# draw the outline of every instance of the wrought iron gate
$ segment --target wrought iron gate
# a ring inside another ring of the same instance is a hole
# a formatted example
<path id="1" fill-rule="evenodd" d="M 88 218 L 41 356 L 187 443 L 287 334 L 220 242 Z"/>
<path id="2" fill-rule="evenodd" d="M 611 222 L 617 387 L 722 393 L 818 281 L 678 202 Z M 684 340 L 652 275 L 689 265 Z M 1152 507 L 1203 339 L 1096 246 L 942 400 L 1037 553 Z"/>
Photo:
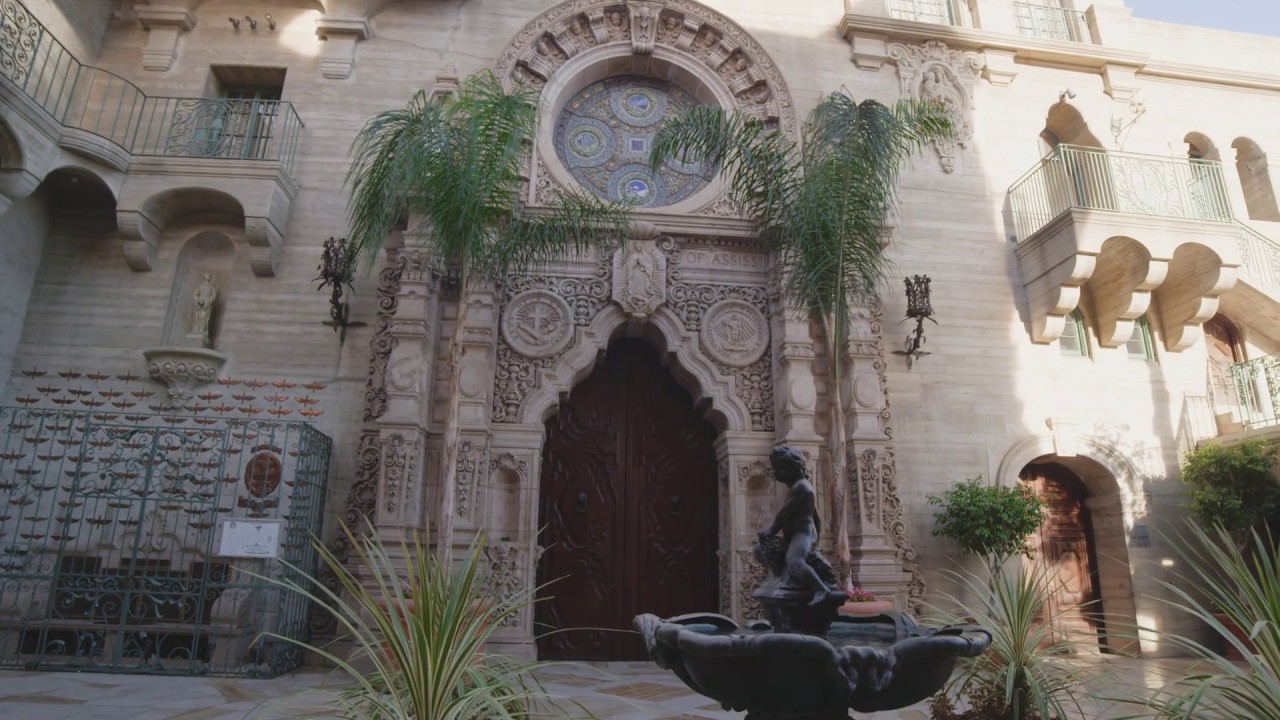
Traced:
<path id="1" fill-rule="evenodd" d="M 302 654 L 294 645 L 262 636 L 265 631 L 303 640 L 308 630 L 309 602 L 264 578 L 292 578 L 314 571 L 317 555 L 311 541 L 321 530 L 331 439 L 301 422 L 148 415 L 115 416 L 70 410 L 0 407 L 0 667 L 10 668 L 271 677 L 299 666 Z"/>

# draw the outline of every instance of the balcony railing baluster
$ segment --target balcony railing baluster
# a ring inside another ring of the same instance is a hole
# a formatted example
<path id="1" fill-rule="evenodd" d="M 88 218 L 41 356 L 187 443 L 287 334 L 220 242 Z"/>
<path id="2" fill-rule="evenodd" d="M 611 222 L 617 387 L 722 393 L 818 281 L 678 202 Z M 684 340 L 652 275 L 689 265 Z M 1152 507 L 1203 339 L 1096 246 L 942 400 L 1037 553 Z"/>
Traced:
<path id="1" fill-rule="evenodd" d="M 0 0 L 0 75 L 61 124 L 101 136 L 135 156 L 170 156 L 279 161 L 286 172 L 291 173 L 297 142 L 272 141 L 277 135 L 286 138 L 299 135 L 304 126 L 290 102 L 279 101 L 246 101 L 215 98 L 150 98 L 135 85 L 114 73 L 80 63 L 18 0 Z"/>
<path id="2" fill-rule="evenodd" d="M 1099 148 L 1060 145 L 1010 188 L 1009 195 L 1015 230 L 1021 243 L 1063 213 L 1074 208 L 1228 223 L 1233 221 L 1220 165 L 1213 162 L 1107 151 Z"/>

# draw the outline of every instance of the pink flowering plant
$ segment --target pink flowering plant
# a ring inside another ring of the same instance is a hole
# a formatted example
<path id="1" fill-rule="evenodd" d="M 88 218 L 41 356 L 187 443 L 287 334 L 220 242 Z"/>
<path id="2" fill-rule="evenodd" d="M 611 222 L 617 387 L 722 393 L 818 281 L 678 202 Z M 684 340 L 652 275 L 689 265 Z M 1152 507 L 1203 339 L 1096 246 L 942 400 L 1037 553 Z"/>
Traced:
<path id="1" fill-rule="evenodd" d="M 872 602 L 877 600 L 876 595 L 871 591 L 857 587 L 849 583 L 846 588 L 846 593 L 850 602 Z"/>

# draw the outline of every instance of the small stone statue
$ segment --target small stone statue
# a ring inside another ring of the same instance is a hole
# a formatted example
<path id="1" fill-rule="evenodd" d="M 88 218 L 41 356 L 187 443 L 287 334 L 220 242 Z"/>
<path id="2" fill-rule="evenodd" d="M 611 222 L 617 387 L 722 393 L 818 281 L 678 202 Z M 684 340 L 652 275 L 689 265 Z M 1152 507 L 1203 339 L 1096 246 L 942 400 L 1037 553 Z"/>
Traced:
<path id="1" fill-rule="evenodd" d="M 770 460 L 777 481 L 789 487 L 787 502 L 779 511 L 770 527 L 759 532 L 755 555 L 769 571 L 769 577 L 753 595 L 760 600 L 777 630 L 821 633 L 834 617 L 839 606 L 847 599 L 845 593 L 837 589 L 835 574 L 817 549 L 821 523 L 816 512 L 816 498 L 802 454 L 794 448 L 781 445 L 771 453 Z M 782 535 L 780 543 L 776 536 L 780 531 Z"/>
<path id="2" fill-rule="evenodd" d="M 193 295 L 193 320 L 191 328 L 191 334 L 202 338 L 207 343 L 209 339 L 209 328 L 212 311 L 218 294 L 210 272 L 204 272 L 202 281 L 197 287 Z"/>

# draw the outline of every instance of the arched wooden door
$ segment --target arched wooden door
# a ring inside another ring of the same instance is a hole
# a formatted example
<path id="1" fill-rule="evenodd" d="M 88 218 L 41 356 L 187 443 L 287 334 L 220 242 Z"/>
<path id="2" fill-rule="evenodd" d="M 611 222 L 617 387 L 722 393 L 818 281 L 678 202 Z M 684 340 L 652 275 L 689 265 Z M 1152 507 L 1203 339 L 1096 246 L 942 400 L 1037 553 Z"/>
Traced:
<path id="1" fill-rule="evenodd" d="M 538 568 L 539 585 L 546 585 L 536 611 L 539 655 L 546 659 L 614 660 L 647 658 L 641 640 L 632 630 L 632 618 L 643 611 L 664 617 L 718 609 L 718 491 L 713 427 L 699 416 L 690 397 L 662 367 L 656 350 L 641 340 L 622 340 L 610 345 L 605 361 L 562 402 L 556 417 L 548 420 L 542 465 L 539 514 L 540 544 L 546 549 Z"/>
<path id="2" fill-rule="evenodd" d="M 1222 315 L 1216 315 L 1203 325 L 1203 331 L 1206 343 L 1208 379 L 1214 408 L 1221 412 L 1236 410 L 1242 402 L 1232 376 L 1231 366 L 1243 360 L 1240 348 L 1239 336 L 1233 324 Z"/>
<path id="3" fill-rule="evenodd" d="M 1092 526 L 1085 500 L 1087 493 L 1082 481 L 1067 469 L 1055 464 L 1027 465 L 1020 477 L 1032 484 L 1038 495 L 1048 503 L 1047 516 L 1031 545 L 1036 549 L 1036 563 L 1050 568 L 1052 575 L 1060 581 L 1047 609 L 1049 616 L 1058 616 L 1066 630 L 1102 634 L 1104 630 L 1097 560 Z"/>

